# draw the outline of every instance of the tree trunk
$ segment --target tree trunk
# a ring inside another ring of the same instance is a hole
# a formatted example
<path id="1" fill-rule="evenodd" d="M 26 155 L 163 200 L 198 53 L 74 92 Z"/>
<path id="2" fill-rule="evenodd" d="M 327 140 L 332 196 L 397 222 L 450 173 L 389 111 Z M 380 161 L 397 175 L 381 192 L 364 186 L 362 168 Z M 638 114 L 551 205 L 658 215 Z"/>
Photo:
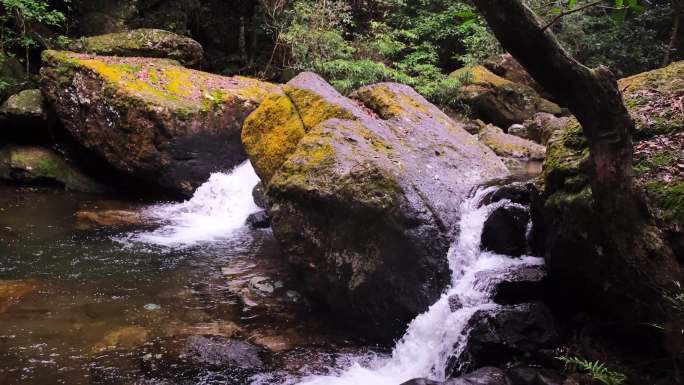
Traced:
<path id="1" fill-rule="evenodd" d="M 672 52 L 676 49 L 678 37 L 679 37 L 680 23 L 682 16 L 682 11 L 684 7 L 684 0 L 673 0 L 672 4 L 673 10 L 673 22 L 672 29 L 667 49 L 664 56 L 662 67 L 669 65 L 671 61 L 671 56 Z"/>
<path id="2" fill-rule="evenodd" d="M 620 302 L 628 305 L 617 314 L 612 314 L 620 319 L 639 321 L 662 318 L 666 312 L 661 292 L 681 277 L 680 268 L 670 248 L 664 241 L 647 206 L 645 195 L 633 182 L 631 133 L 635 125 L 624 104 L 614 76 L 606 67 L 587 68 L 571 57 L 560 45 L 550 30 L 544 30 L 535 14 L 518 0 L 474 0 L 475 4 L 486 20 L 503 47 L 515 57 L 539 84 L 570 109 L 581 124 L 589 144 L 590 154 L 586 169 L 593 196 L 597 220 L 601 224 L 603 244 L 596 247 L 601 247 L 602 260 L 597 262 L 611 272 L 609 277 L 589 277 L 587 284 L 596 289 L 598 297 L 610 285 L 615 286 L 611 293 L 622 292 Z M 599 300 L 608 303 L 617 299 L 608 296 Z M 587 277 L 575 277 L 581 280 Z"/>

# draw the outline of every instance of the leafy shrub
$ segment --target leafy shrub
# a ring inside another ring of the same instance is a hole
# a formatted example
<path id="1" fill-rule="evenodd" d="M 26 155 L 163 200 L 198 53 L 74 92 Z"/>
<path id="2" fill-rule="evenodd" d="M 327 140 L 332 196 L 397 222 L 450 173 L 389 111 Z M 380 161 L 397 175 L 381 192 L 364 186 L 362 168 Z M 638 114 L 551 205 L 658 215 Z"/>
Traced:
<path id="1" fill-rule="evenodd" d="M 609 370 L 605 365 L 599 361 L 590 361 L 577 357 L 563 356 L 557 358 L 565 364 L 566 370 L 573 371 L 582 371 L 587 373 L 595 380 L 605 385 L 620 385 L 626 381 L 626 376 L 622 373 Z"/>

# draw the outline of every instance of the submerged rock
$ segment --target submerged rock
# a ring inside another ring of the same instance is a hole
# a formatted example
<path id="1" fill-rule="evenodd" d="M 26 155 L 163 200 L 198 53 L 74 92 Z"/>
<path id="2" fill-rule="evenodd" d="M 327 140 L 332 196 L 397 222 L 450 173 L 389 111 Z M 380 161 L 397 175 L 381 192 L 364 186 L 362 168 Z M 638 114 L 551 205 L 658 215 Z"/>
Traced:
<path id="1" fill-rule="evenodd" d="M 4 313 L 12 305 L 19 301 L 25 296 L 39 288 L 38 282 L 34 280 L 0 280 L 0 314 Z"/>
<path id="2" fill-rule="evenodd" d="M 135 227 L 149 224 L 140 212 L 128 210 L 100 210 L 98 211 L 80 211 L 75 214 L 75 216 L 78 222 L 77 226 L 81 229 L 88 229 L 92 227 L 120 228 L 123 227 Z"/>
<path id="3" fill-rule="evenodd" d="M 488 125 L 477 134 L 480 141 L 489 147 L 498 155 L 505 158 L 523 158 L 533 160 L 543 160 L 546 154 L 545 147 L 531 141 L 512 135 L 504 133 L 500 128 L 490 125 Z"/>
<path id="4" fill-rule="evenodd" d="M 316 75 L 304 72 L 284 86 L 285 96 L 277 95 L 257 109 L 246 121 L 243 137 L 250 159 L 267 187 L 268 204 L 274 233 L 292 264 L 301 271 L 308 292 L 325 301 L 344 322 L 370 336 L 390 339 L 402 333 L 408 322 L 436 300 L 450 279 L 446 255 L 457 230 L 461 202 L 473 187 L 489 179 L 507 175 L 505 167 L 495 155 L 455 122 L 407 86 L 385 83 L 362 88 L 352 95 L 358 102 L 343 97 Z"/>
<path id="5" fill-rule="evenodd" d="M 515 205 L 505 205 L 494 210 L 485 221 L 481 237 L 481 248 L 495 253 L 517 257 L 525 253 L 527 248 L 527 228 L 530 218 L 528 210 L 522 207 Z"/>
<path id="6" fill-rule="evenodd" d="M 199 366 L 216 368 L 233 367 L 244 369 L 257 369 L 262 368 L 264 364 L 260 356 L 262 350 L 252 345 L 242 341 L 216 337 L 192 336 L 188 338 L 181 354 L 183 359 Z"/>
<path id="7" fill-rule="evenodd" d="M 553 114 L 561 114 L 560 106 L 541 97 L 535 90 L 528 86 L 510 81 L 494 74 L 482 66 L 476 66 L 457 70 L 450 75 L 461 80 L 464 84 L 461 88 L 461 99 L 470 106 L 476 116 L 488 123 L 503 127 L 508 127 L 513 124 L 521 123 L 539 112 L 545 112 Z"/>
<path id="8" fill-rule="evenodd" d="M 85 55 L 66 52 L 44 51 L 43 56 L 44 66 L 41 71 L 41 83 L 42 91 L 69 133 L 83 146 L 100 156 L 115 169 L 151 187 L 181 196 L 190 196 L 197 187 L 208 179 L 211 172 L 229 169 L 247 159 L 240 141 L 241 126 L 246 116 L 253 111 L 268 93 L 277 93 L 279 87 L 259 81 L 240 77 L 224 77 L 183 68 L 166 59 L 124 58 Z"/>
<path id="9" fill-rule="evenodd" d="M 104 192 L 104 187 L 92 180 L 53 151 L 40 147 L 8 145 L 0 148 L 0 178 L 21 183 L 50 183 L 62 185 L 65 189 L 86 192 Z"/>
<path id="10" fill-rule="evenodd" d="M 69 46 L 69 50 L 81 53 L 109 56 L 138 57 L 166 58 L 176 60 L 185 66 L 196 67 L 201 63 L 203 54 L 202 46 L 193 39 L 160 29 L 137 29 L 128 31 L 81 38 Z"/>

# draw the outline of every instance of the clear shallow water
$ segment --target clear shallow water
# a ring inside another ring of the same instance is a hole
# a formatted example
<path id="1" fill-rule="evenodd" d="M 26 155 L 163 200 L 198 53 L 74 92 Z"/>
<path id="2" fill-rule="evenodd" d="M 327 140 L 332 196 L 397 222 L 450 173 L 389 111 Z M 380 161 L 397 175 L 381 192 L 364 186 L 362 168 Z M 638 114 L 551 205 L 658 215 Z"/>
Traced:
<path id="1" fill-rule="evenodd" d="M 240 183 L 230 179 L 231 175 L 217 175 L 189 202 L 148 206 L 138 203 L 42 188 L 26 188 L 0 185 L 0 385 L 93 384 L 191 384 L 214 383 L 221 375 L 209 371 L 176 374 L 171 367 L 161 371 L 152 370 L 148 360 L 171 363 L 186 339 L 193 335 L 219 336 L 247 341 L 262 347 L 276 360 L 253 378 L 256 383 L 277 383 L 297 372 L 323 373 L 350 354 L 360 351 L 347 335 L 333 331 L 324 314 L 318 314 L 300 294 L 295 279 L 285 263 L 269 230 L 251 231 L 242 226 L 247 215 L 256 210 L 250 197 L 255 178 L 252 170 L 243 168 L 236 170 Z M 80 210 L 141 210 L 158 223 L 156 228 L 99 228 L 80 221 L 75 215 Z M 273 290 L 268 293 L 255 288 L 255 283 L 272 285 Z M 215 202 L 225 194 L 241 198 L 234 201 Z M 208 210 L 204 203 L 217 204 Z"/>

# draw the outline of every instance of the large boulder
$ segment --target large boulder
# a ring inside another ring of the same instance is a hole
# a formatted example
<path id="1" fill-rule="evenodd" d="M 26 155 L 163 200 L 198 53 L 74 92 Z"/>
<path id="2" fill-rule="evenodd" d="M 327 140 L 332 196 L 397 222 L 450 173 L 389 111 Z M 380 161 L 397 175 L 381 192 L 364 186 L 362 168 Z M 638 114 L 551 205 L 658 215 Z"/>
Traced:
<path id="1" fill-rule="evenodd" d="M 389 338 L 398 336 L 413 317 L 423 311 L 438 298 L 450 278 L 446 254 L 456 234 L 461 202 L 475 185 L 507 174 L 505 167 L 494 154 L 463 129 L 463 125 L 454 121 L 407 86 L 385 83 L 362 88 L 353 94 L 354 100 L 343 97 L 314 73 L 302 73 L 284 87 L 285 96 L 276 96 L 271 103 L 265 103 L 248 118 L 243 131 L 243 140 L 257 172 L 266 184 L 269 210 L 273 231 L 290 261 L 301 273 L 308 291 L 324 301 L 348 324 L 374 337 Z"/>
<path id="2" fill-rule="evenodd" d="M 81 172 L 78 168 L 70 164 L 58 154 L 48 149 L 39 147 L 6 145 L 0 149 L 0 179 L 8 180 L 21 183 L 50 183 L 62 185 L 65 189 L 86 192 L 102 192 L 104 188 Z"/>
<path id="3" fill-rule="evenodd" d="M 488 125 L 478 132 L 478 139 L 483 143 L 489 147 L 498 155 L 505 158 L 511 158 L 537 160 L 543 160 L 546 154 L 546 148 L 540 144 L 506 133 L 501 129 L 492 125 Z"/>
<path id="4" fill-rule="evenodd" d="M 588 145 L 578 121 L 572 117 L 563 129 L 555 132 L 550 139 L 540 185 L 544 190 L 539 209 L 544 223 L 535 223 L 535 228 L 544 228 L 544 253 L 552 283 L 557 284 L 559 296 L 566 296 L 565 303 L 624 320 L 644 319 L 636 309 L 647 307 L 659 293 L 646 290 L 629 275 L 621 276 L 621 271 L 608 264 L 596 261 L 624 261 L 625 255 L 612 255 L 604 245 L 603 229 L 596 221 L 593 198 L 587 175 L 582 166 L 589 156 Z M 649 208 L 656 216 L 658 226 L 665 236 L 680 263 L 684 263 L 684 170 L 681 166 L 684 162 L 684 118 L 681 113 L 678 101 L 684 91 L 684 62 L 677 62 L 667 67 L 619 80 L 619 88 L 624 90 L 624 100 L 636 122 L 634 169 L 635 179 L 644 189 L 650 200 Z"/>
<path id="5" fill-rule="evenodd" d="M 496 75 L 513 82 L 531 87 L 532 88 L 545 98 L 551 99 L 551 96 L 547 94 L 539 84 L 531 76 L 519 62 L 509 53 L 503 53 L 505 54 L 496 55 L 485 60 L 482 64 L 484 67 Z"/>
<path id="6" fill-rule="evenodd" d="M 109 56 L 167 58 L 175 60 L 188 67 L 197 67 L 202 62 L 203 50 L 201 45 L 193 39 L 168 31 L 157 29 L 137 29 L 135 30 L 81 38 L 70 45 L 69 49 L 75 52 Z"/>
<path id="7" fill-rule="evenodd" d="M 247 159 L 240 140 L 241 127 L 246 116 L 255 109 L 267 94 L 280 91 L 277 86 L 259 81 L 240 77 L 224 77 L 187 69 L 165 59 L 107 57 L 46 50 L 43 55 L 44 66 L 41 71 L 41 85 L 43 93 L 70 134 L 82 145 L 102 158 L 115 169 L 152 187 L 179 196 L 188 196 L 214 172 L 229 169 Z"/>
<path id="8" fill-rule="evenodd" d="M 482 66 L 463 68 L 453 72 L 450 76 L 460 79 L 463 83 L 460 92 L 460 98 L 469 106 L 476 117 L 500 127 L 508 127 L 513 124 L 521 123 L 539 112 L 545 112 L 553 114 L 561 114 L 560 106 L 543 98 L 533 89 L 527 85 L 516 83 L 496 75 Z"/>

